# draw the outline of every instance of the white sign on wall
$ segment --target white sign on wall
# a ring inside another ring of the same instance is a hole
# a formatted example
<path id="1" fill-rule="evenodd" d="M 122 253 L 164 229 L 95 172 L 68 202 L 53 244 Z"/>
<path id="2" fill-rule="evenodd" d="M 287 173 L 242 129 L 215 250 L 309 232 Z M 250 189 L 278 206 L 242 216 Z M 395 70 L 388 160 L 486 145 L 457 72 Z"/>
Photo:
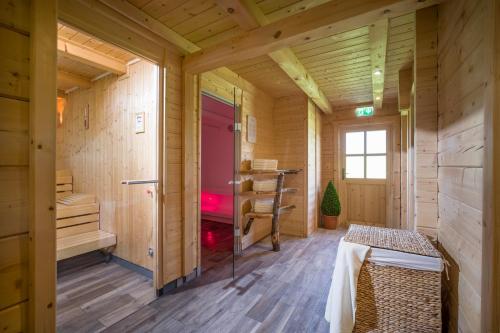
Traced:
<path id="1" fill-rule="evenodd" d="M 247 115 L 247 141 L 250 143 L 256 143 L 256 126 L 257 126 L 255 117 L 251 115 Z"/>
<path id="2" fill-rule="evenodd" d="M 140 112 L 135 114 L 135 133 L 144 133 L 145 131 L 145 114 L 144 112 Z"/>

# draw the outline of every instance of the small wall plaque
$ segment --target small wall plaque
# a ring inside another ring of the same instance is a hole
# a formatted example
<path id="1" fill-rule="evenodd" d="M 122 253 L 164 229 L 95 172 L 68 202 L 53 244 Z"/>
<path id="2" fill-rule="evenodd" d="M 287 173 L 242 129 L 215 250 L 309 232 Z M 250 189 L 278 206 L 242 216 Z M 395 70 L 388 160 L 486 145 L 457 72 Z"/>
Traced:
<path id="1" fill-rule="evenodd" d="M 256 143 L 256 125 L 257 127 L 256 119 L 255 117 L 251 115 L 247 115 L 247 141 L 250 143 Z"/>
<path id="2" fill-rule="evenodd" d="M 90 122 L 89 107 L 91 107 L 87 104 L 85 107 L 84 112 L 84 128 L 88 130 L 90 127 Z"/>
<path id="3" fill-rule="evenodd" d="M 145 132 L 145 114 L 144 112 L 140 112 L 135 114 L 135 132 L 136 134 Z"/>

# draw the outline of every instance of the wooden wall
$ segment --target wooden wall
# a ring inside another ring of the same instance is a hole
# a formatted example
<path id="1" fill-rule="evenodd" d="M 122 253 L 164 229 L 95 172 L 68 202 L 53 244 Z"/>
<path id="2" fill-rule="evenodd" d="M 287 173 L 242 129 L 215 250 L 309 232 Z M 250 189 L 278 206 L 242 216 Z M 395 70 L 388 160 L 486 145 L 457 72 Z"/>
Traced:
<path id="1" fill-rule="evenodd" d="M 165 285 L 183 275 L 182 266 L 183 259 L 182 254 L 182 242 L 183 238 L 182 223 L 182 170 L 183 166 L 182 157 L 182 135 L 183 131 L 182 122 L 182 84 L 181 57 L 167 49 L 164 62 L 166 73 L 166 79 L 165 106 L 166 117 L 164 127 L 164 133 L 166 142 L 164 144 L 164 189 L 165 195 L 163 215 L 163 281 Z"/>
<path id="2" fill-rule="evenodd" d="M 308 179 L 307 174 L 307 167 L 309 162 L 307 154 L 308 147 L 307 143 L 308 137 L 308 133 L 307 129 L 309 124 L 308 109 L 308 98 L 304 95 L 293 96 L 276 99 L 274 110 L 274 123 L 275 145 L 276 158 L 279 160 L 279 168 L 302 169 L 303 171 L 296 175 L 290 175 L 285 177 L 285 186 L 299 189 L 296 193 L 290 194 L 284 194 L 283 203 L 288 204 L 293 204 L 297 207 L 289 213 L 281 215 L 280 220 L 280 232 L 291 235 L 302 236 L 307 236 L 308 209 L 307 202 L 308 193 L 307 183 Z M 312 125 L 313 119 L 310 120 Z"/>
<path id="3" fill-rule="evenodd" d="M 445 298 L 446 320 L 450 332 L 479 332 L 481 328 L 481 275 L 483 202 L 484 116 L 487 69 L 490 64 L 485 64 L 487 46 L 484 39 L 484 24 L 488 14 L 485 0 L 475 1 L 460 0 L 446 2 L 439 6 L 439 80 L 439 123 L 438 138 L 439 224 L 438 237 L 441 249 L 445 251 L 452 266 L 450 270 L 450 281 L 444 280 L 449 295 Z"/>
<path id="4" fill-rule="evenodd" d="M 396 104 L 385 103 L 381 109 L 377 110 L 375 116 L 363 119 L 361 118 L 356 118 L 354 111 L 356 106 L 350 105 L 335 108 L 332 114 L 327 115 L 323 115 L 321 133 L 321 166 L 320 170 L 321 178 L 320 190 L 322 194 L 329 181 L 333 180 L 334 184 L 338 191 L 340 190 L 339 181 L 340 172 L 339 165 L 339 159 L 338 126 L 345 125 L 365 124 L 369 125 L 378 124 L 387 124 L 392 126 L 392 140 L 393 144 L 392 159 L 392 164 L 393 172 L 391 176 L 392 207 L 392 211 L 386 213 L 391 215 L 391 225 L 398 227 L 400 222 L 400 209 L 401 205 L 400 186 L 401 182 L 400 173 L 400 124 L 398 108 Z M 347 210 L 343 206 L 340 218 L 340 222 L 345 222 Z M 340 199 L 342 203 L 347 194 L 339 193 Z"/>
<path id="5" fill-rule="evenodd" d="M 28 279 L 28 226 L 29 204 L 28 200 L 29 186 L 28 174 L 29 164 L 29 102 L 30 98 L 29 89 L 30 65 L 29 61 L 30 51 L 30 6 L 28 1 L 2 2 L 0 6 L 0 38 L 4 47 L 0 48 L 0 143 L 0 211 L 0 322 L 3 331 L 16 332 L 25 331 L 27 327 Z"/>
<path id="6" fill-rule="evenodd" d="M 437 157 L 438 99 L 437 92 L 438 83 L 437 50 L 438 38 L 437 27 L 438 23 L 437 6 L 422 9 L 416 12 L 415 27 L 415 69 L 414 73 L 415 79 L 415 98 L 414 102 L 415 110 L 415 150 L 414 154 L 415 160 L 415 225 L 418 230 L 434 238 L 436 238 L 438 209 L 437 204 L 437 180 L 438 176 L 437 169 Z"/>
<path id="7" fill-rule="evenodd" d="M 92 87 L 84 90 L 76 90 L 68 95 L 62 126 L 57 129 L 57 169 L 70 169 L 73 175 L 74 192 L 95 194 L 100 205 L 100 229 L 117 234 L 117 245 L 114 254 L 124 259 L 151 270 L 154 266 L 154 259 L 148 255 L 148 248 L 154 248 L 153 233 L 153 197 L 146 193 L 147 189 L 155 190 L 151 185 L 126 186 L 120 183 L 125 179 L 156 179 L 157 158 L 156 156 L 157 126 L 158 66 L 145 61 L 141 61 L 130 66 L 127 74 L 121 76 L 109 75 L 92 83 Z M 135 113 L 145 112 L 145 133 L 135 133 Z M 89 129 L 84 128 L 84 109 L 89 108 Z"/>
<path id="8" fill-rule="evenodd" d="M 307 169 L 304 171 L 307 178 L 307 200 L 305 213 L 306 227 L 304 231 L 304 235 L 309 236 L 315 231 L 316 231 L 319 224 L 320 215 L 319 208 L 321 197 L 320 177 L 321 171 L 321 131 L 322 113 L 311 100 L 308 100 L 307 123 Z"/>

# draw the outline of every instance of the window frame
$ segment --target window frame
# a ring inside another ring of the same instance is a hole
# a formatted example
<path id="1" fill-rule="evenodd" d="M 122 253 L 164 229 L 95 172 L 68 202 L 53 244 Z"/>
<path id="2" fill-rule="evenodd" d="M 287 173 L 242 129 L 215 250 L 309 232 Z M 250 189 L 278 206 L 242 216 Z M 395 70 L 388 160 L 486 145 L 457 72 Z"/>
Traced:
<path id="1" fill-rule="evenodd" d="M 343 180 L 371 180 L 386 181 L 388 178 L 388 154 L 389 130 L 385 129 L 375 129 L 353 130 L 344 132 L 344 145 L 343 149 L 344 153 L 344 157 Z M 386 138 L 386 146 L 385 153 L 367 153 L 367 132 L 375 132 L 377 131 L 384 131 Z M 385 178 L 367 178 L 367 156 L 385 156 Z M 347 133 L 355 133 L 363 132 L 363 154 L 347 154 Z M 363 161 L 364 165 L 363 170 L 363 178 L 353 177 L 347 177 L 347 157 L 363 157 Z"/>

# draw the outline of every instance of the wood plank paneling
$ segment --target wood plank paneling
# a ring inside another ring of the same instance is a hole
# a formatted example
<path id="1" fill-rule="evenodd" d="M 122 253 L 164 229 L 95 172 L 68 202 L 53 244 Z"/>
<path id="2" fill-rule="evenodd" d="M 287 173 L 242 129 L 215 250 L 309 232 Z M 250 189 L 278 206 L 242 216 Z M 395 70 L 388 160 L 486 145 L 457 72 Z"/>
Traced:
<path id="1" fill-rule="evenodd" d="M 30 1 L 3 1 L 0 5 L 0 37 L 3 46 L 0 51 L 0 140 L 1 144 L 0 151 L 0 307 L 0 325 L 5 332 L 25 332 L 28 328 L 28 295 L 29 275 L 28 258 L 29 254 L 28 243 L 29 215 L 30 210 L 29 199 L 29 144 L 28 133 L 30 126 L 29 119 L 30 105 L 29 101 L 30 53 L 30 16 L 31 8 Z"/>
<path id="2" fill-rule="evenodd" d="M 13 96 L 16 98 L 25 99 L 29 99 L 29 44 L 30 40 L 29 37 L 18 32 L 2 28 L 0 31 L 0 39 L 7 45 L 11 45 L 0 49 L 0 57 L 2 60 L 0 63 L 0 95 L 7 96 Z"/>
<path id="3" fill-rule="evenodd" d="M 19 303 L 28 299 L 28 237 L 25 233 L 25 235 L 9 237 L 0 239 L 0 292 L 2 296 L 0 300 L 0 309 L 6 308 L 14 304 Z"/>
<path id="4" fill-rule="evenodd" d="M 10 333 L 24 332 L 27 331 L 28 323 L 28 302 L 26 301 L 21 303 L 5 309 L 0 310 L 0 321 L 2 324 L 2 328 L 3 332 Z"/>
<path id="5" fill-rule="evenodd" d="M 153 266 L 153 259 L 147 255 L 148 249 L 154 247 L 152 238 L 153 208 L 153 198 L 146 193 L 150 185 L 127 186 L 120 184 L 123 179 L 156 179 L 157 101 L 157 86 L 158 70 L 156 66 L 146 61 L 141 61 L 130 66 L 128 75 L 122 76 L 111 75 L 94 82 L 89 90 L 78 90 L 68 95 L 62 126 L 57 129 L 57 169 L 70 169 L 74 175 L 74 192 L 95 194 L 100 205 L 100 229 L 117 235 L 118 244 L 114 253 L 122 258 L 152 270 Z M 145 112 L 145 133 L 135 133 L 135 113 Z M 84 128 L 84 111 L 87 107 L 89 111 L 89 129 Z"/>
<path id="6" fill-rule="evenodd" d="M 486 1 L 469 1 L 461 0 L 442 4 L 439 8 L 438 55 L 439 75 L 438 79 L 439 91 L 438 157 L 439 207 L 439 219 L 438 240 L 452 265 L 450 272 L 450 280 L 445 282 L 445 287 L 449 296 L 445 298 L 445 324 L 450 332 L 479 332 L 481 328 L 481 292 L 483 212 L 483 175 L 484 133 L 485 78 L 488 65 L 484 63 L 485 55 L 485 45 L 483 28 L 487 13 L 485 7 Z"/>
<path id="7" fill-rule="evenodd" d="M 166 74 L 166 125 L 165 134 L 166 138 L 164 158 L 165 162 L 164 189 L 166 196 L 164 204 L 163 239 L 163 264 L 164 284 L 168 283 L 182 276 L 182 189 L 182 136 L 183 131 L 181 113 L 182 104 L 181 100 L 182 92 L 181 63 L 180 57 L 171 52 L 167 52 L 165 59 Z"/>
<path id="8" fill-rule="evenodd" d="M 415 224 L 417 229 L 433 237 L 437 235 L 437 222 L 438 212 L 436 199 L 437 187 L 437 154 L 438 150 L 437 143 L 438 113 L 437 83 L 438 69 L 437 63 L 438 23 L 437 6 L 416 11 L 415 26 L 415 80 L 415 161 L 416 165 L 415 174 L 416 179 L 415 192 Z M 431 196 L 435 200 L 428 200 Z M 424 182 L 426 186 L 421 186 Z"/>
<path id="9" fill-rule="evenodd" d="M 307 148 L 306 152 L 307 164 L 307 168 L 305 171 L 307 179 L 307 191 L 305 207 L 306 206 L 304 218 L 307 221 L 304 235 L 309 236 L 316 231 L 320 221 L 319 209 L 320 199 L 320 180 L 321 156 L 320 151 L 321 129 L 321 122 L 322 118 L 321 114 L 321 110 L 317 109 L 312 101 L 308 99 L 307 126 L 306 130 Z"/>
<path id="10" fill-rule="evenodd" d="M 302 169 L 301 173 L 294 175 L 285 176 L 285 187 L 297 188 L 298 191 L 283 198 L 283 203 L 289 204 L 293 204 L 297 207 L 289 213 L 284 214 L 280 216 L 280 232 L 284 234 L 303 236 L 307 236 L 307 215 L 309 208 L 307 205 L 307 197 L 309 192 L 307 186 L 307 168 L 309 160 L 307 155 L 308 145 L 307 147 L 308 109 L 308 100 L 305 95 L 296 95 L 275 100 L 274 116 L 275 153 L 279 163 L 279 168 Z"/>

